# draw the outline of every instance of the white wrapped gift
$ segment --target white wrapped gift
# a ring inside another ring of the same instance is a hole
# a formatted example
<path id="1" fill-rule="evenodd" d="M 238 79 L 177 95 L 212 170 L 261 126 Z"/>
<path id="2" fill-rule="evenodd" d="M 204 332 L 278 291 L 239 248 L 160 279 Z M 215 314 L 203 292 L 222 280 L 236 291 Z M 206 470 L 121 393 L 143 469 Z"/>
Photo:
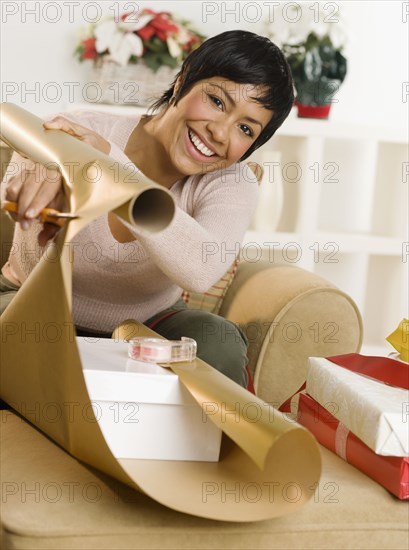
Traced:
<path id="1" fill-rule="evenodd" d="M 127 458 L 198 461 L 218 461 L 221 442 L 221 430 L 209 419 L 203 417 L 202 409 L 172 371 L 156 364 L 133 360 L 128 357 L 126 342 L 109 339 L 94 339 L 77 337 L 77 342 L 83 367 L 83 373 L 94 412 L 105 439 L 115 458 Z"/>
<path id="2" fill-rule="evenodd" d="M 400 457 L 409 455 L 409 391 L 388 385 L 344 368 L 324 358 L 310 357 L 306 383 L 306 390 L 309 395 L 325 408 L 376 453 L 380 455 Z"/>

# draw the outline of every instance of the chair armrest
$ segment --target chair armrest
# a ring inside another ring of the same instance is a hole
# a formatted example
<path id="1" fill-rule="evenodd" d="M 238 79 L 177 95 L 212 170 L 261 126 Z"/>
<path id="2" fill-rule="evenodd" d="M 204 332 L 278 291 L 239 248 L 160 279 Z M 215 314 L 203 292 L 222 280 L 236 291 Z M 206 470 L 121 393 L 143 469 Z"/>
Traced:
<path id="1" fill-rule="evenodd" d="M 249 369 L 252 374 L 257 395 L 277 407 L 300 388 L 305 380 L 308 356 L 326 357 L 359 351 L 362 343 L 362 317 L 355 303 L 349 296 L 327 281 L 317 275 L 294 266 L 282 265 L 274 265 L 267 261 L 253 263 L 241 262 L 236 275 L 224 298 L 220 312 L 225 318 L 239 324 L 249 340 Z"/>

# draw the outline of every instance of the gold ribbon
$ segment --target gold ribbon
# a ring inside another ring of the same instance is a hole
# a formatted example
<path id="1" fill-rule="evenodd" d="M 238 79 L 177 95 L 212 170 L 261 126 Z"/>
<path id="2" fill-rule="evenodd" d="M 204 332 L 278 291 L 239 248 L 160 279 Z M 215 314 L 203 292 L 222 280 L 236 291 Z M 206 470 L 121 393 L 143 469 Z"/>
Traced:
<path id="1" fill-rule="evenodd" d="M 94 417 L 90 419 L 92 408 L 83 375 L 71 314 L 71 264 L 67 244 L 88 223 L 97 217 L 130 201 L 141 190 L 155 185 L 141 174 L 138 186 L 127 184 L 124 180 L 129 173 L 120 167 L 120 181 L 115 183 L 109 165 L 112 160 L 63 132 L 44 130 L 40 119 L 13 105 L 5 104 L 2 108 L 3 122 L 2 139 L 25 156 L 40 162 L 56 162 L 62 170 L 73 159 L 79 162 L 71 182 L 65 182 L 71 212 L 79 217 L 62 228 L 11 303 L 1 317 L 2 333 L 1 397 L 74 456 L 135 488 L 140 489 L 162 504 L 179 511 L 203 517 L 228 521 L 255 521 L 279 516 L 295 511 L 310 499 L 321 472 L 319 448 L 312 434 L 199 359 L 193 363 L 172 365 L 172 369 L 208 416 L 206 420 L 215 422 L 224 432 L 220 462 L 201 462 L 117 459 L 113 456 Z M 100 167 L 100 178 L 95 186 L 80 174 L 91 164 Z M 140 323 L 131 322 L 134 335 L 145 336 L 158 335 Z M 50 418 L 45 412 L 50 404 L 57 405 L 62 415 Z M 58 340 L 48 341 L 47 331 L 50 326 L 58 330 Z M 162 214 L 157 210 L 155 216 L 149 217 L 149 227 L 156 228 L 164 223 L 162 218 L 155 225 L 154 218 Z M 124 323 L 114 334 L 122 337 L 125 329 L 129 337 L 129 323 Z M 132 222 L 138 224 L 137 216 Z"/>

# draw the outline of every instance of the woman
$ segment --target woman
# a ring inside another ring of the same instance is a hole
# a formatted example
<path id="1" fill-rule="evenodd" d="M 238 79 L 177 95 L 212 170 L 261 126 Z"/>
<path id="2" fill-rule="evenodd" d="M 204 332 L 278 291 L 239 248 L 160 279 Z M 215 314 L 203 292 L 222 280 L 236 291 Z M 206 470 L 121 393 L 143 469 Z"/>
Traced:
<path id="1" fill-rule="evenodd" d="M 97 219 L 78 234 L 74 243 L 73 296 L 73 317 L 79 335 L 96 334 L 109 337 L 115 327 L 124 319 L 135 318 L 169 339 L 190 336 L 198 342 L 198 356 L 243 386 L 247 385 L 247 341 L 240 328 L 216 315 L 197 310 L 187 310 L 181 298 L 182 289 L 202 292 L 208 289 L 224 274 L 234 258 L 256 207 L 257 185 L 242 161 L 271 137 L 289 114 L 294 100 L 290 69 L 279 49 L 267 39 L 245 31 L 228 31 L 206 41 L 186 59 L 174 83 L 153 106 L 153 114 L 139 118 L 91 113 L 71 113 L 44 123 L 45 128 L 61 129 L 90 144 L 119 162 L 132 163 L 150 178 L 170 190 L 177 206 L 175 218 L 167 229 L 152 235 L 139 231 L 111 213 Z M 2 272 L 2 290 L 10 292 L 22 285 L 41 255 L 44 245 L 55 235 L 56 227 L 50 224 L 41 224 L 36 218 L 43 207 L 64 208 L 61 181 L 38 165 L 27 166 L 22 163 L 21 172 L 3 183 L 3 198 L 18 202 L 14 242 L 19 253 L 11 255 Z M 89 255 L 90 246 L 95 246 L 95 255 Z"/>

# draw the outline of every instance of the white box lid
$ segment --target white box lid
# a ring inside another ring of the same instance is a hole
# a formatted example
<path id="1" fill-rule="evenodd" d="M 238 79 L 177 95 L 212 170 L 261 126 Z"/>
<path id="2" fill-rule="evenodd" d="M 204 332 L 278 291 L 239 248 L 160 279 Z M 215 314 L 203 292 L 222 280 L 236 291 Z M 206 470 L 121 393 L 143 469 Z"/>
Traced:
<path id="1" fill-rule="evenodd" d="M 137 361 L 129 358 L 127 350 L 128 343 L 111 339 L 93 339 L 82 337 L 76 337 L 86 383 L 91 400 L 108 401 L 116 401 L 200 406 L 182 384 L 177 376 L 171 370 L 152 363 Z"/>

